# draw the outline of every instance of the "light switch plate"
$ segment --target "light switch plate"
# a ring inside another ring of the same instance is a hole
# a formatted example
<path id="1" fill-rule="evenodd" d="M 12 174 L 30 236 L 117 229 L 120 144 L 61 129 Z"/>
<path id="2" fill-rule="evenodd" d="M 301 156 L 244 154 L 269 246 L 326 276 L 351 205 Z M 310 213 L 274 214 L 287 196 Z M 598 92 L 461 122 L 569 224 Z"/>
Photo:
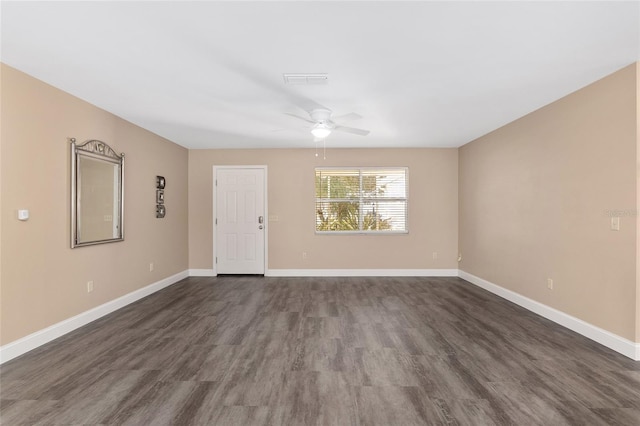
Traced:
<path id="1" fill-rule="evenodd" d="M 611 230 L 619 231 L 620 229 L 620 217 L 611 217 Z"/>
<path id="2" fill-rule="evenodd" d="M 29 219 L 29 210 L 23 209 L 19 210 L 18 211 L 18 219 L 22 221 L 25 221 Z"/>

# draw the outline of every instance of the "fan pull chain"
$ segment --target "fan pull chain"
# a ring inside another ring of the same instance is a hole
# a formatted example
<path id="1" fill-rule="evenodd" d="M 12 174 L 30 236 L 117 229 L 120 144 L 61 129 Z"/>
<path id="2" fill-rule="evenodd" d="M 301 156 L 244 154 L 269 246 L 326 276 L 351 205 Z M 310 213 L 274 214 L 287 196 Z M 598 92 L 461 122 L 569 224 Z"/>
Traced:
<path id="1" fill-rule="evenodd" d="M 323 159 L 326 160 L 326 139 L 327 138 L 323 139 Z"/>
<path id="2" fill-rule="evenodd" d="M 314 140 L 315 144 L 315 157 L 318 157 L 318 145 L 317 141 L 318 143 L 317 139 Z"/>

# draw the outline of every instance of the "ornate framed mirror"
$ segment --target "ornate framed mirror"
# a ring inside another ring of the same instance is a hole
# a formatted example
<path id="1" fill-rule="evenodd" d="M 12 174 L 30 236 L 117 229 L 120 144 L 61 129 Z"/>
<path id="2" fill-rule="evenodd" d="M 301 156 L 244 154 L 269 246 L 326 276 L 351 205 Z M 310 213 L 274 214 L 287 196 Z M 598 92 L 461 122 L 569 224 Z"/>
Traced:
<path id="1" fill-rule="evenodd" d="M 118 154 L 106 143 L 96 140 L 89 140 L 77 146 L 75 139 L 71 137 L 71 248 L 121 241 L 124 239 L 124 154 Z"/>

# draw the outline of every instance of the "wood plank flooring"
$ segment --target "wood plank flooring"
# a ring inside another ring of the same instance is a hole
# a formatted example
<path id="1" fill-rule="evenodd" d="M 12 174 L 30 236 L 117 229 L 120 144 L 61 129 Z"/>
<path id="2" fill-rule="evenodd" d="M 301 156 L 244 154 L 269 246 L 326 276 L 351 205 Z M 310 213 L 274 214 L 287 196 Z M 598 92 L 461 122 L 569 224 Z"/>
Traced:
<path id="1" fill-rule="evenodd" d="M 223 425 L 640 425 L 640 362 L 635 362 L 457 278 L 275 278 L 232 276 L 212 278 L 189 278 L 12 361 L 0 367 L 0 422 L 4 425 L 36 424 Z"/>

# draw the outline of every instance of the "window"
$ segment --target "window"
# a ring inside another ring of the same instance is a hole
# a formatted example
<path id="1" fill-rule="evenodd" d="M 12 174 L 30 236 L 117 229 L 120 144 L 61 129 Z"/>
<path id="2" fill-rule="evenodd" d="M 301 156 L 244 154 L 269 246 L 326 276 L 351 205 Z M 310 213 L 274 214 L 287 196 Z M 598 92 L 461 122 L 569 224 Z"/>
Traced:
<path id="1" fill-rule="evenodd" d="M 407 233 L 407 194 L 408 172 L 407 168 L 316 168 L 315 173 L 316 211 L 316 233 Z"/>

